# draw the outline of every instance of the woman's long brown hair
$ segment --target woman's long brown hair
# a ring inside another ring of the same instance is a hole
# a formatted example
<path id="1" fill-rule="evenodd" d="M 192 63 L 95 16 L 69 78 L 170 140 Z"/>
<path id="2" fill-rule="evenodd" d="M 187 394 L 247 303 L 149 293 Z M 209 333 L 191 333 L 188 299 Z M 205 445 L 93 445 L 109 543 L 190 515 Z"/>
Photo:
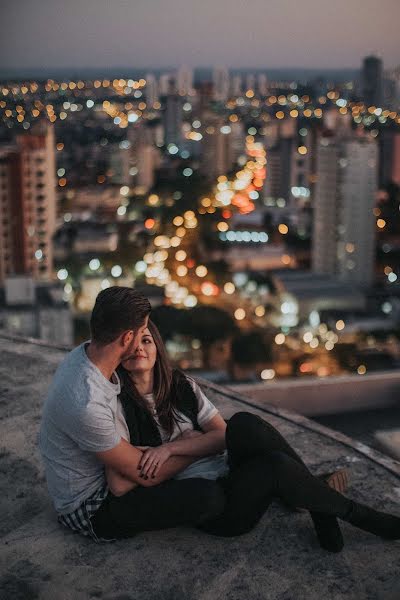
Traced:
<path id="1" fill-rule="evenodd" d="M 162 427 L 170 436 L 173 431 L 175 423 L 182 421 L 177 414 L 175 405 L 176 395 L 172 393 L 173 381 L 172 370 L 164 343 L 158 329 L 154 323 L 149 319 L 148 324 L 148 328 L 153 338 L 157 351 L 156 361 L 154 366 L 153 395 L 159 422 Z M 148 410 L 147 404 L 144 399 L 139 393 L 132 379 L 130 379 L 134 394 L 134 400 L 143 407 Z"/>

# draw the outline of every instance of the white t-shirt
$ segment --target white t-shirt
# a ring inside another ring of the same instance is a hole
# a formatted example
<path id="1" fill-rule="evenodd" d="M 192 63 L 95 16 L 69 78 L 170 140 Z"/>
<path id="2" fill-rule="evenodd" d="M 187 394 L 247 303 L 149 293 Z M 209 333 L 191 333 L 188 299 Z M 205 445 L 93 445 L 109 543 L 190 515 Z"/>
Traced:
<path id="1" fill-rule="evenodd" d="M 115 421 L 119 402 L 120 384 L 117 374 L 113 373 L 115 383 L 110 382 L 88 358 L 85 350 L 86 342 L 67 354 L 54 375 L 43 410 L 39 441 L 49 491 L 58 514 L 68 514 L 80 506 L 84 500 L 106 485 L 104 466 L 95 456 L 96 452 L 107 451 L 120 443 L 121 435 L 116 431 Z"/>
<path id="2" fill-rule="evenodd" d="M 229 471 L 227 460 L 227 452 L 225 451 L 215 455 L 201 458 L 187 467 L 181 472 L 174 476 L 174 479 L 181 479 L 198 477 L 215 480 L 219 477 L 227 475 Z M 193 424 L 189 418 L 179 411 L 177 413 L 182 422 L 175 423 L 171 438 L 168 434 L 161 426 L 158 420 L 154 401 L 153 394 L 147 394 L 144 397 L 150 408 L 158 428 L 163 443 L 174 440 L 185 431 L 193 430 Z M 217 408 L 210 402 L 204 393 L 195 381 L 189 377 L 187 378 L 198 400 L 198 410 L 197 418 L 200 428 L 218 413 Z M 122 405 L 119 400 L 116 415 L 116 430 L 125 440 L 130 441 L 129 431 L 126 422 Z"/>

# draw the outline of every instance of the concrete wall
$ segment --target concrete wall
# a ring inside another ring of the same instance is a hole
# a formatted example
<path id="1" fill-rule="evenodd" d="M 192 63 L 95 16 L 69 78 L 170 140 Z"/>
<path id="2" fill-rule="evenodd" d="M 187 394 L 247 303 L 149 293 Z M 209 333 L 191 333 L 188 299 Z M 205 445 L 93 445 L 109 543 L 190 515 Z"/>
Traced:
<path id="1" fill-rule="evenodd" d="M 304 415 L 312 416 L 332 414 L 392 406 L 400 402 L 400 372 L 392 371 L 360 376 L 344 376 L 324 378 L 301 378 L 294 380 L 284 380 L 257 384 L 239 384 L 228 386 L 242 395 L 250 398 L 258 404 L 268 403 L 281 408 L 289 409 Z"/>

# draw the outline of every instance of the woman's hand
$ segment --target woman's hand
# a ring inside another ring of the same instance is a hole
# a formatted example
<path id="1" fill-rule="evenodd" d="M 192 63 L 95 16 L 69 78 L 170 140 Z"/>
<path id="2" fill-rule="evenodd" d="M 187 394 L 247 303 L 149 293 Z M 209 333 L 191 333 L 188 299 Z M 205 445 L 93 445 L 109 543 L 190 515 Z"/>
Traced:
<path id="1" fill-rule="evenodd" d="M 141 471 L 140 476 L 143 477 L 154 477 L 158 472 L 161 466 L 170 458 L 171 454 L 170 450 L 167 443 L 156 447 L 148 447 L 144 451 L 142 456 L 138 467 Z"/>

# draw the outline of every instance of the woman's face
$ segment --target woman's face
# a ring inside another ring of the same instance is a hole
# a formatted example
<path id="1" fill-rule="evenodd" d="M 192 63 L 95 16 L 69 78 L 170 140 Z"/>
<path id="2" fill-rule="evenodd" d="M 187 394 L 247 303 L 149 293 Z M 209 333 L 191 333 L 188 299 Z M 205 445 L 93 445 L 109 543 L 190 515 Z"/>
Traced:
<path id="1" fill-rule="evenodd" d="M 146 372 L 152 370 L 155 364 L 157 356 L 157 349 L 152 336 L 148 328 L 146 328 L 139 339 L 139 343 L 134 354 L 127 359 L 122 361 L 122 366 L 129 372 L 133 374 Z"/>

